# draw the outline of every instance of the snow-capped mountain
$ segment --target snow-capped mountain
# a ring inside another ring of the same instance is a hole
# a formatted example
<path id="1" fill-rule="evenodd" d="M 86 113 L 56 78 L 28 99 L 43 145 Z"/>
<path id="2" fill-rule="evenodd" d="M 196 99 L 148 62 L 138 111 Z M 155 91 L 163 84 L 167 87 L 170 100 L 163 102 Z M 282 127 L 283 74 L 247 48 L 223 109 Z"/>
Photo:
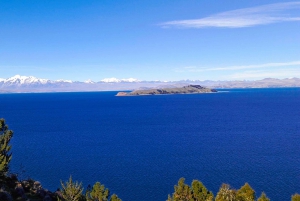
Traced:
<path id="1" fill-rule="evenodd" d="M 87 80 L 83 82 L 68 80 L 55 80 L 43 79 L 37 78 L 33 76 L 26 76 L 16 75 L 6 79 L 0 78 L 0 93 L 15 92 L 53 92 L 98 91 L 132 90 L 140 88 L 153 88 L 172 87 L 185 86 L 191 84 L 200 84 L 200 85 L 212 88 L 259 88 L 282 87 L 300 87 L 300 78 L 291 78 L 281 79 L 267 78 L 262 80 L 250 81 L 215 81 L 207 80 L 203 81 L 197 80 L 164 81 L 154 80 L 156 81 L 141 81 L 137 79 L 133 78 L 124 79 L 110 78 L 105 78 L 98 82 L 95 82 L 91 80 Z"/>
<path id="2" fill-rule="evenodd" d="M 84 82 L 84 83 L 89 84 L 94 84 L 95 82 L 90 79 L 89 79 L 85 81 Z"/>
<path id="3" fill-rule="evenodd" d="M 60 79 L 53 82 L 60 83 L 73 83 L 73 81 L 71 80 L 66 80 Z"/>
<path id="4" fill-rule="evenodd" d="M 8 86 L 11 85 L 15 85 L 19 86 L 24 85 L 35 85 L 37 84 L 42 85 L 58 83 L 73 83 L 73 81 L 69 80 L 58 80 L 54 81 L 47 79 L 43 79 L 32 76 L 26 76 L 16 75 L 12 77 L 6 79 L 0 78 L 0 84 Z"/>
<path id="5" fill-rule="evenodd" d="M 136 82 L 141 82 L 140 80 L 133 78 L 123 79 L 119 79 L 112 77 L 114 78 L 106 78 L 101 80 L 100 82 L 110 83 L 114 83 L 127 82 L 131 82 L 129 83 Z"/>
<path id="6" fill-rule="evenodd" d="M 13 85 L 40 84 L 45 84 L 64 83 L 75 83 L 71 80 L 62 80 L 64 79 L 55 80 L 43 79 L 32 76 L 26 76 L 16 75 L 12 77 L 6 79 L 0 78 L 0 83 L 8 85 L 10 84 Z M 99 82 L 110 83 L 114 83 L 129 82 L 127 83 L 141 82 L 140 80 L 133 78 L 124 79 L 110 78 L 107 78 L 103 79 Z M 96 82 L 89 79 L 81 83 L 91 84 Z"/>
<path id="7" fill-rule="evenodd" d="M 31 76 L 26 76 L 16 75 L 7 79 L 2 79 L 1 78 L 0 83 L 7 85 L 17 85 L 40 84 L 44 84 L 51 83 L 51 81 L 47 79 L 42 79 Z"/>
<path id="8" fill-rule="evenodd" d="M 122 82 L 142 82 L 140 80 L 133 78 L 130 78 L 126 79 L 121 79 Z"/>
<path id="9" fill-rule="evenodd" d="M 116 78 L 106 78 L 104 79 L 103 79 L 99 82 L 112 83 L 117 83 L 122 81 Z"/>

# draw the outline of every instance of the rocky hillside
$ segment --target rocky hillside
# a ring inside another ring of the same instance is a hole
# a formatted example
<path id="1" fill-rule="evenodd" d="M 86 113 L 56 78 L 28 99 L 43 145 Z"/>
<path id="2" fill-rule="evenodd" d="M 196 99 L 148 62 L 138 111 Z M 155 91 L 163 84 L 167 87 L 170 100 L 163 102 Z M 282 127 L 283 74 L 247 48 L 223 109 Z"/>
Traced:
<path id="1" fill-rule="evenodd" d="M 124 92 L 120 92 L 116 95 L 119 96 L 127 96 L 146 95 L 152 95 L 171 94 L 186 94 L 203 93 L 207 93 L 218 92 L 214 89 L 206 88 L 199 85 L 188 85 L 188 86 L 172 88 L 151 89 L 145 90 L 136 90 L 132 92 L 128 93 Z"/>

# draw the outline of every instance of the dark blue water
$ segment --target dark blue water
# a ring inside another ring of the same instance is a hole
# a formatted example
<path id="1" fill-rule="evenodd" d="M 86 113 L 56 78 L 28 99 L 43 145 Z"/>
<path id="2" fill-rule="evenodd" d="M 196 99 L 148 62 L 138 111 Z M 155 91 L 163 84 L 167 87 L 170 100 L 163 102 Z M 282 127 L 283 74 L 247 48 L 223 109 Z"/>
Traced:
<path id="1" fill-rule="evenodd" d="M 300 88 L 291 88 L 287 89 L 236 89 L 223 93 L 211 94 L 115 97 L 116 92 L 21 94 L 0 94 L 0 117 L 5 118 L 8 125 L 14 132 L 12 143 L 13 159 L 11 165 L 12 170 L 24 178 L 31 177 L 42 182 L 44 187 L 54 191 L 60 186 L 60 180 L 66 181 L 71 174 L 74 180 L 82 181 L 84 187 L 99 181 L 125 201 L 153 201 L 166 200 L 180 177 L 185 177 L 187 183 L 191 183 L 192 179 L 199 179 L 216 195 L 221 184 L 226 183 L 237 189 L 247 182 L 254 188 L 258 196 L 263 190 L 274 201 L 290 200 L 290 196 L 296 192 L 300 192 Z"/>

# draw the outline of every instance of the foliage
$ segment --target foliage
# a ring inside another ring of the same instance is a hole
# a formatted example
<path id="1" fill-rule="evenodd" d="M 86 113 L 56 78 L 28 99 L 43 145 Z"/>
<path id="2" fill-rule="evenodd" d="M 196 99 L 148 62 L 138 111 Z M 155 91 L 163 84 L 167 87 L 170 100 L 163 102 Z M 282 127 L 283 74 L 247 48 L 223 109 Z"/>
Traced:
<path id="1" fill-rule="evenodd" d="M 109 196 L 109 189 L 105 188 L 106 187 L 99 182 L 96 182 L 93 187 L 92 189 L 88 189 L 86 193 L 86 200 L 89 201 L 107 201 Z"/>
<path id="2" fill-rule="evenodd" d="M 192 185 L 193 199 L 191 200 L 196 201 L 212 201 L 214 196 L 212 192 L 207 190 L 205 186 L 204 187 L 203 183 L 197 180 L 193 180 Z"/>
<path id="3" fill-rule="evenodd" d="M 73 182 L 72 177 L 71 175 L 68 182 L 67 180 L 65 184 L 61 181 L 62 191 L 61 190 L 61 195 L 63 199 L 63 200 L 68 201 L 79 201 L 81 199 L 83 190 L 82 184 L 77 182 Z"/>
<path id="4" fill-rule="evenodd" d="M 12 156 L 10 152 L 11 147 L 9 144 L 11 139 L 13 135 L 13 131 L 9 130 L 8 131 L 8 127 L 6 124 L 4 119 L 0 119 L 0 179 L 2 180 L 6 175 L 9 169 L 9 163 L 11 159 Z"/>
<path id="5" fill-rule="evenodd" d="M 300 201 L 300 194 L 297 194 L 297 193 L 292 196 L 292 201 Z"/>
<path id="6" fill-rule="evenodd" d="M 258 201 L 270 201 L 270 200 L 263 191 L 261 195 L 257 200 Z"/>
<path id="7" fill-rule="evenodd" d="M 255 201 L 255 192 L 248 183 L 244 183 L 246 184 L 240 188 L 237 192 L 236 197 L 237 195 L 237 200 L 242 201 Z"/>
<path id="8" fill-rule="evenodd" d="M 229 184 L 222 184 L 222 186 L 220 188 L 218 193 L 217 194 L 215 201 L 234 201 L 238 200 L 236 198 L 236 191 L 233 189 L 231 189 Z"/>
<path id="9" fill-rule="evenodd" d="M 168 201 L 189 201 L 191 199 L 192 195 L 191 191 L 190 186 L 189 186 L 183 182 L 185 182 L 185 180 L 184 178 L 180 178 L 177 186 L 175 184 L 174 188 L 174 192 L 172 198 L 171 198 L 170 194 L 168 197 Z"/>
<path id="10" fill-rule="evenodd" d="M 85 198 L 86 198 L 86 201 L 109 201 L 107 200 L 114 201 L 123 201 L 115 194 L 113 194 L 108 200 L 110 193 L 109 189 L 105 188 L 106 187 L 99 182 L 96 182 L 93 186 L 92 190 L 89 185 L 89 187 L 88 187 Z"/>
<path id="11" fill-rule="evenodd" d="M 118 197 L 116 194 L 113 194 L 110 199 L 110 201 L 123 201 L 119 198 Z"/>
<path id="12" fill-rule="evenodd" d="M 190 186 L 184 183 L 185 179 L 184 178 L 180 178 L 177 186 L 175 184 L 174 191 L 172 198 L 169 194 L 167 201 L 211 201 L 213 200 L 213 196 L 212 192 L 208 191 L 205 186 L 201 182 L 197 180 L 193 180 L 192 185 Z"/>

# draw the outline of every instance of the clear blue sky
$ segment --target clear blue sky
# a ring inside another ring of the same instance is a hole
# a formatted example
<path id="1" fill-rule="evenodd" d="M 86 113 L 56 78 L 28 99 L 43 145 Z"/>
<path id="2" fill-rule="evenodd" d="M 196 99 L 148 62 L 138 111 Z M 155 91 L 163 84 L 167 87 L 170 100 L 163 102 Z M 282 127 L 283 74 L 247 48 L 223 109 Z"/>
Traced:
<path id="1" fill-rule="evenodd" d="M 17 74 L 52 79 L 66 79 L 82 81 L 89 79 L 96 81 L 106 78 L 115 77 L 120 79 L 133 77 L 142 80 L 179 80 L 183 79 L 218 80 L 252 80 L 268 77 L 279 78 L 300 77 L 300 1 L 289 2 L 285 1 L 267 0 L 236 1 L 228 0 L 151 0 L 147 1 L 127 0 L 84 0 L 80 1 L 72 0 L 0 0 L 0 78 L 7 78 Z"/>

